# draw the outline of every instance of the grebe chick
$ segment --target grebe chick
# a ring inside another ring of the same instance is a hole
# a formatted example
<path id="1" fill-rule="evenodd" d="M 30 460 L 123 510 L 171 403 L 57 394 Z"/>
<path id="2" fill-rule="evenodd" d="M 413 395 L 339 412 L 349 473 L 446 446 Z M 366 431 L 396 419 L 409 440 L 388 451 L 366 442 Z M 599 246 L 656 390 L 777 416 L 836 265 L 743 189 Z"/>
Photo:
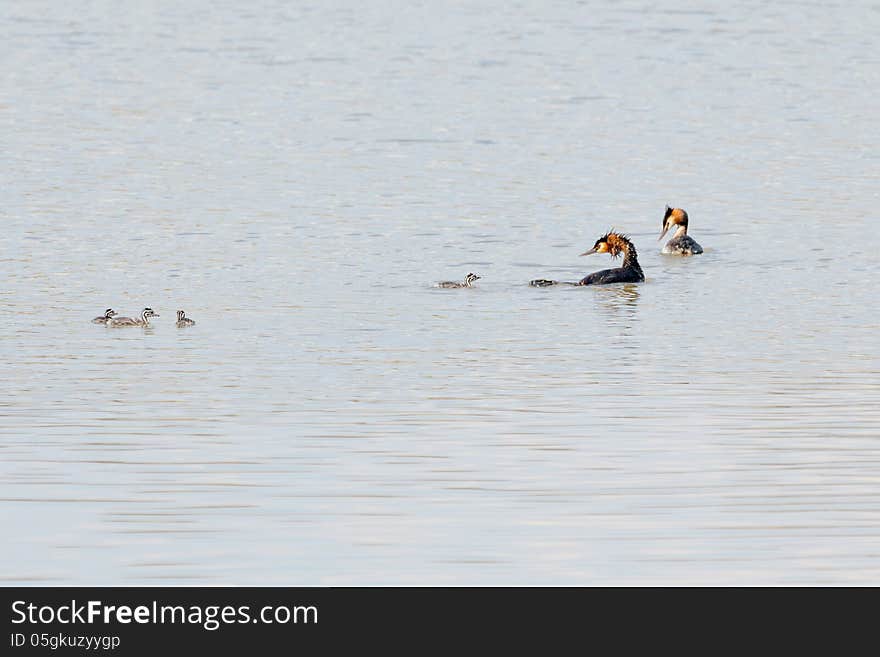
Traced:
<path id="1" fill-rule="evenodd" d="M 481 277 L 473 273 L 468 273 L 463 282 L 444 281 L 437 284 L 439 288 L 468 288 L 472 287 L 474 282 L 480 279 Z"/>
<path id="2" fill-rule="evenodd" d="M 147 307 L 142 311 L 141 316 L 137 318 L 121 317 L 113 317 L 108 320 L 107 325 L 111 327 L 120 327 L 137 326 L 146 327 L 150 325 L 148 319 L 151 317 L 160 317 L 151 308 Z"/>
<path id="3" fill-rule="evenodd" d="M 103 316 L 96 317 L 92 321 L 92 323 L 101 324 L 106 324 L 108 321 L 110 319 L 117 314 L 112 308 L 107 308 Z"/>
<path id="4" fill-rule="evenodd" d="M 703 249 L 694 239 L 687 235 L 688 223 L 689 218 L 687 212 L 680 208 L 671 208 L 667 205 L 665 211 L 662 226 L 662 232 L 657 241 L 662 239 L 673 225 L 677 225 L 678 227 L 672 238 L 666 244 L 661 251 L 663 254 L 680 255 L 691 255 L 703 253 Z"/>
<path id="5" fill-rule="evenodd" d="M 612 231 L 610 231 L 597 240 L 592 248 L 584 253 L 580 254 L 582 256 L 597 253 L 608 253 L 615 258 L 623 254 L 623 262 L 621 267 L 603 270 L 592 273 L 577 282 L 560 282 L 544 279 L 537 279 L 530 282 L 531 287 L 544 287 L 558 284 L 580 286 L 626 282 L 643 282 L 645 278 L 637 259 L 637 252 L 631 240 L 625 235 Z"/>
<path id="6" fill-rule="evenodd" d="M 195 324 L 194 320 L 185 317 L 185 312 L 182 310 L 177 310 L 177 319 L 176 326 L 179 328 L 183 327 L 192 326 Z"/>

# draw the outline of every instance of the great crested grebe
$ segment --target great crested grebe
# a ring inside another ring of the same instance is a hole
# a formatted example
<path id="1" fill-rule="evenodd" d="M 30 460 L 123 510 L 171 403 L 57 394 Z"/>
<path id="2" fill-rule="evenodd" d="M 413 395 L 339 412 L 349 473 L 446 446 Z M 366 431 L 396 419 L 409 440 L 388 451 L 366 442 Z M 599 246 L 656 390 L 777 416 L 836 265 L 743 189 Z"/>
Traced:
<path id="1" fill-rule="evenodd" d="M 625 282 L 643 282 L 645 278 L 637 259 L 637 252 L 631 240 L 625 235 L 612 231 L 610 231 L 597 240 L 592 248 L 581 255 L 589 255 L 595 253 L 608 253 L 615 258 L 623 254 L 623 262 L 621 267 L 598 271 L 586 276 L 578 282 L 560 282 L 544 279 L 531 280 L 530 285 L 536 287 L 545 287 L 559 284 L 581 286 Z"/>
<path id="2" fill-rule="evenodd" d="M 665 254 L 678 255 L 691 255 L 703 253 L 703 249 L 694 239 L 687 235 L 689 217 L 686 211 L 680 208 L 672 208 L 666 206 L 662 227 L 662 231 L 658 241 L 662 239 L 673 225 L 677 225 L 678 227 L 672 238 L 666 243 L 661 252 Z"/>
<path id="3" fill-rule="evenodd" d="M 179 328 L 183 327 L 192 326 L 195 324 L 194 320 L 185 317 L 185 312 L 182 310 L 177 310 L 177 319 L 176 326 Z"/>
<path id="4" fill-rule="evenodd" d="M 474 282 L 480 279 L 481 277 L 473 273 L 468 273 L 463 282 L 444 281 L 437 284 L 439 288 L 468 288 L 472 287 Z"/>
<path id="5" fill-rule="evenodd" d="M 139 326 L 144 327 L 149 326 L 148 318 L 153 317 L 160 317 L 151 308 L 147 307 L 142 311 L 141 316 L 137 318 L 121 317 L 112 317 L 107 322 L 107 326 L 114 327 Z"/>
<path id="6" fill-rule="evenodd" d="M 101 324 L 106 324 L 106 322 L 118 313 L 109 307 L 102 316 L 97 317 L 92 320 L 92 323 Z"/>

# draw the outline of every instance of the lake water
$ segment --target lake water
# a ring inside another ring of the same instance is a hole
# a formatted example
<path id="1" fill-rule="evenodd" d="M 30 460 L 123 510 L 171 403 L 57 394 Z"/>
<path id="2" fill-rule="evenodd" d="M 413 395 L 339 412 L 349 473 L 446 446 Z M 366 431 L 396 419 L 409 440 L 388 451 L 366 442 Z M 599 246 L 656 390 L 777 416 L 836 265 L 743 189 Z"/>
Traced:
<path id="1" fill-rule="evenodd" d="M 255 2 L 11 3 L 0 20 L 0 221 L 0 363 L 0 499 L 3 521 L 0 582 L 15 584 L 880 584 L 880 254 L 879 9 L 876 3 L 525 2 L 313 3 Z M 607 256 L 577 257 L 611 226 L 631 234 L 648 280 L 643 285 L 530 289 L 532 277 L 576 278 L 611 265 Z M 685 207 L 704 255 L 687 259 L 659 255 L 664 204 Z M 160 315 L 149 329 L 110 329 L 89 323 L 109 305 L 128 316 L 149 305 Z M 474 289 L 439 290 L 436 281 L 481 274 Z M 198 322 L 191 329 L 174 328 L 178 307 Z"/>

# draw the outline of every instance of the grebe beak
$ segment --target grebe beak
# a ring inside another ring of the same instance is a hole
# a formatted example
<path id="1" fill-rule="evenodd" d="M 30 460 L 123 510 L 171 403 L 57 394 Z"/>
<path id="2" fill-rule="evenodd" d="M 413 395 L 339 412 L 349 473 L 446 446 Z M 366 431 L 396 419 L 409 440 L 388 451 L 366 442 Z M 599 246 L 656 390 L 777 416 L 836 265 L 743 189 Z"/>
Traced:
<path id="1" fill-rule="evenodd" d="M 658 241 L 662 240 L 668 231 L 671 224 L 668 221 L 664 226 L 663 230 L 658 238 Z"/>
<path id="2" fill-rule="evenodd" d="M 584 256 L 593 254 L 597 252 L 596 248 L 594 247 L 589 250 L 581 254 L 580 255 L 580 256 Z"/>

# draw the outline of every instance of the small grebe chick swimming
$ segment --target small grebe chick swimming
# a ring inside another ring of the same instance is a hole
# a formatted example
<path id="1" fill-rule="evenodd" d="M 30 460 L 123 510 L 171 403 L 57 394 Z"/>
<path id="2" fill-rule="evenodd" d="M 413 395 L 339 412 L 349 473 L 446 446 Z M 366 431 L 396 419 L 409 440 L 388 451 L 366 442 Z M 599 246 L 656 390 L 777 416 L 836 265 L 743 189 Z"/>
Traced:
<path id="1" fill-rule="evenodd" d="M 615 258 L 623 254 L 623 262 L 621 267 L 598 271 L 586 276 L 578 282 L 560 282 L 544 279 L 537 279 L 530 282 L 531 287 L 544 287 L 559 284 L 581 286 L 625 282 L 643 282 L 645 278 L 637 259 L 637 252 L 631 240 L 625 235 L 612 231 L 610 231 L 603 236 L 599 238 L 591 249 L 579 255 L 589 255 L 595 253 L 608 253 Z"/>
<path id="2" fill-rule="evenodd" d="M 703 249 L 694 239 L 687 235 L 688 223 L 689 218 L 687 212 L 680 208 L 672 208 L 666 206 L 665 214 L 663 220 L 663 229 L 658 241 L 662 239 L 673 225 L 677 225 L 678 227 L 672 238 L 666 244 L 661 251 L 663 254 L 682 255 L 691 255 L 703 253 Z"/>
<path id="3" fill-rule="evenodd" d="M 92 323 L 101 324 L 106 324 L 108 321 L 110 319 L 118 313 L 109 307 L 102 316 L 97 317 L 92 320 Z"/>
<path id="4" fill-rule="evenodd" d="M 474 282 L 480 279 L 481 277 L 473 273 L 468 273 L 463 282 L 444 281 L 437 284 L 439 288 L 468 288 L 472 287 Z"/>
<path id="5" fill-rule="evenodd" d="M 177 319 L 176 326 L 179 328 L 183 327 L 192 326 L 195 324 L 194 320 L 185 317 L 185 312 L 182 310 L 177 310 Z"/>
<path id="6" fill-rule="evenodd" d="M 121 317 L 112 317 L 107 322 L 107 326 L 114 327 L 140 326 L 145 327 L 149 326 L 148 318 L 160 316 L 148 307 L 142 311 L 141 316 L 137 318 Z"/>

